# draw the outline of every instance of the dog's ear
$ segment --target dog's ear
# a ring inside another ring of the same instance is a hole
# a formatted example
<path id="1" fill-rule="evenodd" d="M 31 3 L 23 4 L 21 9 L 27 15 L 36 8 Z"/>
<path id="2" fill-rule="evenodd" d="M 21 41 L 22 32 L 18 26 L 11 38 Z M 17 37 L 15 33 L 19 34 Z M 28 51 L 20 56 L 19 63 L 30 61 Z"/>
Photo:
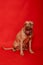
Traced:
<path id="1" fill-rule="evenodd" d="M 29 22 L 30 21 L 25 21 L 24 25 L 28 24 Z"/>
<path id="2" fill-rule="evenodd" d="M 32 29 L 34 25 L 33 21 L 29 21 L 31 22 L 29 24 Z"/>

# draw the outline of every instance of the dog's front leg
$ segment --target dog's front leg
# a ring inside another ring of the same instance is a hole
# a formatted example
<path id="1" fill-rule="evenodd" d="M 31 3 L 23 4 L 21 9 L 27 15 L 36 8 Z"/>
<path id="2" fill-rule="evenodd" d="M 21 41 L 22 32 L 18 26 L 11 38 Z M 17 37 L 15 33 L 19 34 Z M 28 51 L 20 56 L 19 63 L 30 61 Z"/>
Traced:
<path id="1" fill-rule="evenodd" d="M 34 52 L 32 49 L 32 47 L 31 43 L 32 45 L 32 40 L 30 40 L 29 43 L 29 51 L 32 55 Z"/>
<path id="2" fill-rule="evenodd" d="M 21 42 L 20 45 L 20 55 L 24 56 L 22 55 L 24 55 L 23 50 L 23 42 Z"/>

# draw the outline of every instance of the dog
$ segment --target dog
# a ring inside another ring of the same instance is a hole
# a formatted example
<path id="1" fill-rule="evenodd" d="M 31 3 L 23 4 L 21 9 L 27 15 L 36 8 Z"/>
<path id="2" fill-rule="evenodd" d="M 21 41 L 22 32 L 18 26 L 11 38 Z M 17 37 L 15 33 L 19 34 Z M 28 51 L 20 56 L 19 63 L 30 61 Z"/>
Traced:
<path id="1" fill-rule="evenodd" d="M 12 51 L 20 50 L 20 55 L 22 55 L 23 57 L 24 53 L 23 50 L 26 50 L 28 48 L 30 53 L 33 54 L 34 52 L 31 47 L 32 47 L 31 43 L 32 44 L 33 30 L 33 25 L 35 24 L 31 21 L 25 21 L 23 28 L 20 30 L 16 36 L 15 40 L 13 44 L 12 48 L 7 48 L 3 47 L 4 50 L 14 50 Z"/>

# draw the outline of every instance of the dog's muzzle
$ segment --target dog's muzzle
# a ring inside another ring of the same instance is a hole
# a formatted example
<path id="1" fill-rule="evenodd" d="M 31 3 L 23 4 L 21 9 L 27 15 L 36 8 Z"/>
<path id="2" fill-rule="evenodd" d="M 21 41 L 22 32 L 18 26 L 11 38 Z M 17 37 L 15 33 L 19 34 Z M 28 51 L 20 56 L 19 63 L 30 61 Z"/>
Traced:
<path id="1" fill-rule="evenodd" d="M 26 35 L 30 35 L 32 32 L 32 28 L 26 27 L 25 30 Z"/>

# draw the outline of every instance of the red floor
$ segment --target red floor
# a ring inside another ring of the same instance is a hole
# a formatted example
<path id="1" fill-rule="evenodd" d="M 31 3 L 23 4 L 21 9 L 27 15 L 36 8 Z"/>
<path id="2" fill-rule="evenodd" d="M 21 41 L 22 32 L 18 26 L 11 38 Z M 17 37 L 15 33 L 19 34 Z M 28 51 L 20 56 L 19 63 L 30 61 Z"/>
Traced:
<path id="1" fill-rule="evenodd" d="M 6 51 L 3 51 L 1 48 L 0 50 L 0 65 L 43 65 L 43 61 L 42 56 L 43 56 L 42 52 L 38 51 L 34 53 L 36 54 L 31 55 L 33 54 L 28 53 L 28 51 L 25 51 L 24 53 L 25 55 L 24 56 L 20 56 L 19 53 L 19 52 Z"/>

